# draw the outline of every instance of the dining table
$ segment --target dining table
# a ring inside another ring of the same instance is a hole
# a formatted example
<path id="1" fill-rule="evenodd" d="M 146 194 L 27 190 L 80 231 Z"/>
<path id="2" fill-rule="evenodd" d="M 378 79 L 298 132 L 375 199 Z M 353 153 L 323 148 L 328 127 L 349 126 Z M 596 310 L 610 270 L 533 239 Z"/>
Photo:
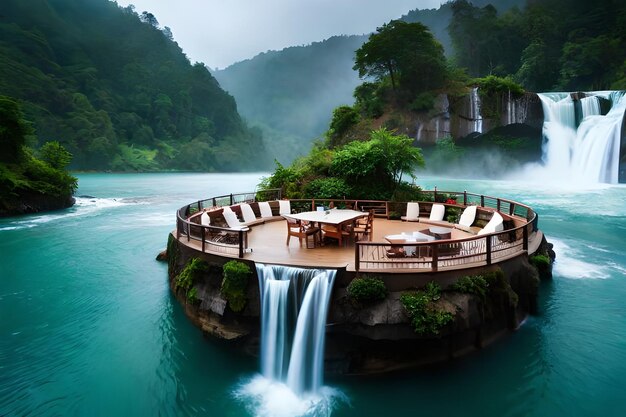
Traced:
<path id="1" fill-rule="evenodd" d="M 342 230 L 347 225 L 353 224 L 357 218 L 367 217 L 369 213 L 360 211 L 348 209 L 330 209 L 328 210 L 322 210 L 310 211 L 292 214 L 283 214 L 282 216 L 306 222 L 315 223 L 319 225 L 319 229 L 322 230 L 324 225 L 329 225 L 335 228 L 338 232 L 336 236 L 340 247 L 342 246 Z M 354 239 L 352 228 L 350 228 L 350 238 Z"/>

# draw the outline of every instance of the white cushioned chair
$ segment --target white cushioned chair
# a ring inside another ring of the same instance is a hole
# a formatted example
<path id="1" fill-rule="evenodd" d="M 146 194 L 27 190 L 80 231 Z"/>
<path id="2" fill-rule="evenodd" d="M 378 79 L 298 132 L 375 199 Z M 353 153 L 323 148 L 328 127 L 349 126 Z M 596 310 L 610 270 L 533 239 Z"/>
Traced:
<path id="1" fill-rule="evenodd" d="M 431 210 L 428 221 L 433 222 L 443 222 L 443 220 L 445 213 L 445 206 L 441 204 L 433 204 Z"/>
<path id="2" fill-rule="evenodd" d="M 408 202 L 407 204 L 407 208 L 406 215 L 401 217 L 401 220 L 406 221 L 412 221 L 416 222 L 419 221 L 419 204 L 416 202 Z"/>
<path id="3" fill-rule="evenodd" d="M 244 223 L 240 222 L 237 216 L 230 207 L 227 206 L 223 208 L 223 216 L 228 225 L 229 229 L 246 230 L 250 230 Z"/>
<path id="4" fill-rule="evenodd" d="M 471 227 L 475 220 L 477 210 L 477 206 L 467 206 L 464 210 L 460 217 L 458 224 L 455 224 L 455 228 L 471 233 L 476 234 L 476 231 L 472 230 Z"/>
<path id="5" fill-rule="evenodd" d="M 503 223 L 504 220 L 500 214 L 496 212 L 494 212 L 492 217 L 484 228 L 481 229 L 476 235 L 480 235 L 499 232 L 504 230 Z"/>
<path id="6" fill-rule="evenodd" d="M 291 214 L 290 200 L 279 200 L 279 214 L 281 215 L 288 214 L 286 215 Z"/>
<path id="7" fill-rule="evenodd" d="M 245 225 L 250 226 L 263 223 L 265 221 L 262 219 L 257 219 L 255 214 L 250 205 L 246 203 L 241 203 L 240 206 Z"/>
<path id="8" fill-rule="evenodd" d="M 269 202 L 259 202 L 259 209 L 261 214 L 261 218 L 267 219 L 273 217 L 272 211 Z"/>

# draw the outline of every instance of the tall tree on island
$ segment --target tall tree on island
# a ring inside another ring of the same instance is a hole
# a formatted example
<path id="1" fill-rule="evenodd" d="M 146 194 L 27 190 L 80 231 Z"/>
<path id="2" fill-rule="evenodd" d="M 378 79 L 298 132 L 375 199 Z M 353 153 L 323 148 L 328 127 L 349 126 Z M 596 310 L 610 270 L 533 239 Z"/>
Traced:
<path id="1" fill-rule="evenodd" d="M 428 91 L 443 87 L 447 77 L 447 66 L 442 45 L 436 40 L 426 26 L 420 23 L 409 23 L 397 20 L 392 21 L 378 28 L 376 33 L 370 35 L 369 40 L 360 48 L 356 52 L 354 69 L 358 71 L 361 78 L 372 77 L 380 82 L 389 77 L 393 91 L 399 95 L 412 96 Z"/>

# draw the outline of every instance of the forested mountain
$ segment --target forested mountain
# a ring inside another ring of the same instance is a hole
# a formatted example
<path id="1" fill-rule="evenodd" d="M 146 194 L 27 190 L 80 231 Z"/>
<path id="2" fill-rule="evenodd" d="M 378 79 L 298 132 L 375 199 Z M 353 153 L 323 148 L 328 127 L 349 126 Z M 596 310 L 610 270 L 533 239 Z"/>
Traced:
<path id="1" fill-rule="evenodd" d="M 271 138 L 279 160 L 287 162 L 298 154 L 306 153 L 311 139 L 321 135 L 327 128 L 331 112 L 338 104 L 351 104 L 353 100 L 352 93 L 359 81 L 358 74 L 351 69 L 354 64 L 354 52 L 368 38 L 365 36 L 337 36 L 305 46 L 291 47 L 278 51 L 271 51 L 260 54 L 251 59 L 236 63 L 223 70 L 213 73 L 223 87 L 235 97 L 241 112 L 251 123 L 261 126 L 264 131 L 264 136 Z"/>
<path id="2" fill-rule="evenodd" d="M 447 56 L 453 55 L 453 47 L 448 30 L 448 26 L 453 15 L 452 6 L 453 0 L 443 4 L 437 9 L 416 9 L 409 12 L 399 19 L 410 23 L 419 22 L 428 27 L 435 37 L 444 47 Z M 477 7 L 484 7 L 490 4 L 494 6 L 498 12 L 502 13 L 516 7 L 521 9 L 526 4 L 526 0 L 472 0 L 471 3 Z"/>
<path id="3" fill-rule="evenodd" d="M 20 100 L 27 119 L 33 121 L 40 143 L 56 139 L 74 155 L 72 167 L 76 169 L 151 170 L 164 169 L 215 170 L 255 169 L 266 163 L 260 132 L 248 128 L 239 116 L 234 99 L 222 89 L 203 64 L 192 65 L 174 40 L 169 28 L 160 28 L 156 17 L 146 12 L 137 14 L 132 6 L 122 8 L 107 0 L 3 0 L 0 4 L 0 93 Z"/>
<path id="4" fill-rule="evenodd" d="M 480 8 L 464 0 L 459 0 L 452 4 L 453 15 L 449 29 L 454 49 L 454 63 L 466 69 L 469 75 L 479 77 L 491 74 L 502 76 L 511 75 L 527 89 L 532 91 L 626 89 L 626 2 L 619 0 L 588 1 L 584 0 L 529 0 L 525 8 L 498 15 L 492 6 Z"/>
<path id="5" fill-rule="evenodd" d="M 269 147 L 282 163 L 288 162 L 296 155 L 306 153 L 313 138 L 320 137 L 328 128 L 332 111 L 338 105 L 351 105 L 354 101 L 353 90 L 361 81 L 354 69 L 354 52 L 368 39 L 368 35 L 334 37 L 305 46 L 287 48 L 280 51 L 270 51 L 258 55 L 251 59 L 236 63 L 213 74 L 222 86 L 236 98 L 241 113 L 247 120 L 263 129 Z M 451 40 L 447 30 L 452 14 L 451 3 L 446 3 L 438 9 L 412 10 L 400 19 L 409 22 L 420 22 L 426 25 L 444 46 L 447 56 L 452 54 Z M 526 0 L 492 0 L 503 12 L 515 6 L 522 6 Z M 474 0 L 474 4 L 481 6 L 489 4 L 490 0 Z"/>

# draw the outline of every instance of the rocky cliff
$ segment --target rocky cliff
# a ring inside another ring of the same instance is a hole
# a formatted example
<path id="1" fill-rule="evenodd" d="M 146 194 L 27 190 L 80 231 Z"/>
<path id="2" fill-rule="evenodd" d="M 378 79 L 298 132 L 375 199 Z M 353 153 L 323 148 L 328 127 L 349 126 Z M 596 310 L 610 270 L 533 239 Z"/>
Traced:
<path id="1" fill-rule="evenodd" d="M 494 267 L 435 274 L 412 274 L 381 276 L 390 293 L 383 301 L 370 304 L 355 303 L 348 294 L 346 288 L 355 275 L 344 270 L 338 270 L 328 315 L 326 361 L 327 370 L 336 373 L 372 373 L 446 360 L 477 349 L 511 330 L 515 330 L 527 314 L 535 312 L 539 278 L 535 268 L 530 265 L 526 257 L 518 257 Z M 254 272 L 246 290 L 247 304 L 242 312 L 234 313 L 220 292 L 223 264 L 227 259 L 214 255 L 197 253 L 170 236 L 167 253 L 171 288 L 192 321 L 210 335 L 233 343 L 254 355 L 258 354 L 260 335 L 260 294 L 254 264 L 246 261 Z M 410 324 L 410 320 L 400 301 L 401 294 L 421 288 L 428 282 L 436 280 L 444 290 L 457 280 L 461 275 L 487 273 L 500 267 L 504 275 L 506 288 L 496 296 L 483 300 L 476 295 L 445 290 L 437 304 L 454 315 L 454 320 L 438 334 L 422 335 L 416 333 Z M 199 279 L 194 282 L 197 298 L 191 300 L 175 285 L 176 277 L 192 257 L 201 257 L 209 266 Z"/>

